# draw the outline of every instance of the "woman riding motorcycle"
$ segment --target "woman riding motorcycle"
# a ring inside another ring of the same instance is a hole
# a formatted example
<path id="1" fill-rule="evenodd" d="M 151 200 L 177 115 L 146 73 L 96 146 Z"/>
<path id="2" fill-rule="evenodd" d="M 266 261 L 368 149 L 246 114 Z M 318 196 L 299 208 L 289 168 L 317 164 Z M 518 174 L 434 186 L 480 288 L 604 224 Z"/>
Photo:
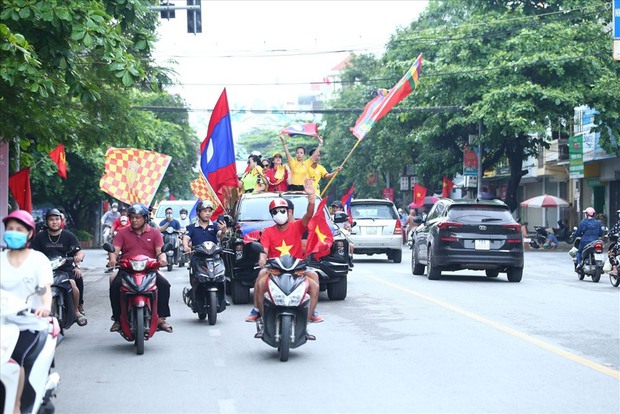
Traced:
<path id="1" fill-rule="evenodd" d="M 51 285 L 53 281 L 53 274 L 50 260 L 42 253 L 28 248 L 28 243 L 34 235 L 35 229 L 35 222 L 31 215 L 23 210 L 16 210 L 2 219 L 5 227 L 4 240 L 8 248 L 0 254 L 0 266 L 3 270 L 0 282 L 0 288 L 10 292 L 21 299 L 31 307 L 37 317 L 41 318 L 50 316 L 52 302 Z M 19 384 L 15 402 L 15 412 L 21 412 L 20 402 L 25 380 L 24 362 L 36 341 L 38 336 L 37 332 L 46 324 L 36 324 L 36 326 L 20 323 L 20 335 L 12 357 L 21 367 Z M 38 288 L 45 288 L 43 295 L 34 294 Z"/>
<path id="2" fill-rule="evenodd" d="M 576 271 L 580 271 L 582 264 L 582 253 L 585 246 L 601 237 L 603 233 L 603 230 L 600 221 L 594 218 L 596 212 L 594 208 L 588 207 L 583 211 L 586 216 L 579 225 L 575 233 L 575 238 L 581 237 L 576 258 L 577 262 Z"/>

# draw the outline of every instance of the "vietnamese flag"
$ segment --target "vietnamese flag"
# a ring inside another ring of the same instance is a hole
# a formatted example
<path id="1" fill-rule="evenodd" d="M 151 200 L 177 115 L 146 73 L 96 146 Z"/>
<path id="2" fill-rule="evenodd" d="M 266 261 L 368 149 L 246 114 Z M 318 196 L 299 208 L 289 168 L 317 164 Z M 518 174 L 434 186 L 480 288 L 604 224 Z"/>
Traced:
<path id="1" fill-rule="evenodd" d="M 308 223 L 308 236 L 306 250 L 306 258 L 313 253 L 315 261 L 329 254 L 334 240 L 332 232 L 326 220 L 325 205 L 327 201 L 327 197 L 321 200 L 315 213 Z"/>
<path id="2" fill-rule="evenodd" d="M 32 203 L 30 181 L 30 168 L 24 168 L 18 172 L 9 176 L 9 188 L 20 209 L 28 211 L 30 214 L 32 211 Z"/>
<path id="3" fill-rule="evenodd" d="M 450 179 L 444 176 L 443 178 L 442 193 L 442 197 L 444 197 L 449 198 L 451 194 L 454 184 Z"/>
<path id="4" fill-rule="evenodd" d="M 68 178 L 67 177 L 67 164 L 66 157 L 65 148 L 63 144 L 59 144 L 48 154 L 49 156 L 57 166 L 58 170 L 58 174 L 64 179 Z"/>
<path id="5" fill-rule="evenodd" d="M 421 185 L 417 184 L 414 185 L 413 194 L 413 202 L 414 204 L 419 206 L 423 206 L 425 197 L 426 197 L 427 189 Z"/>

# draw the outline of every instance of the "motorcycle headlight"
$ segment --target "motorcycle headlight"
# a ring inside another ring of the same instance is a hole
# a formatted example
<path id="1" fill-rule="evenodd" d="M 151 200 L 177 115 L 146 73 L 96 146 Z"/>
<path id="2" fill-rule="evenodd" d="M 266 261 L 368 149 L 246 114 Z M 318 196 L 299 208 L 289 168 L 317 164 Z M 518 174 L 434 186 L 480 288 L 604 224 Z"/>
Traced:
<path id="1" fill-rule="evenodd" d="M 169 226 L 170 227 L 167 227 L 166 231 L 168 234 L 172 234 L 176 231 L 175 230 L 174 228 Z"/>
<path id="2" fill-rule="evenodd" d="M 305 292 L 305 284 L 302 284 L 299 286 L 289 295 L 284 294 L 280 288 L 273 283 L 269 283 L 269 293 L 273 301 L 276 306 L 298 306 L 304 298 Z"/>
<path id="3" fill-rule="evenodd" d="M 132 264 L 132 269 L 137 272 L 140 272 L 145 270 L 147 264 L 147 260 L 130 260 L 131 266 Z"/>

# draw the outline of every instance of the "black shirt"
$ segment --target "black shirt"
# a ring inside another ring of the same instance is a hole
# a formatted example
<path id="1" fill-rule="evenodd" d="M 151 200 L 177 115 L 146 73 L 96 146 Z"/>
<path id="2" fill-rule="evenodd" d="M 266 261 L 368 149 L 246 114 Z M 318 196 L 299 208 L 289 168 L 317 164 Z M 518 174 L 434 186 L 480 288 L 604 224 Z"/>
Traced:
<path id="1" fill-rule="evenodd" d="M 35 235 L 31 242 L 31 247 L 35 250 L 39 251 L 46 255 L 50 259 L 60 256 L 61 257 L 66 257 L 75 246 L 80 247 L 80 243 L 75 235 L 64 228 L 58 236 L 51 236 L 46 228 Z M 69 271 L 73 269 L 73 263 L 67 263 L 58 270 Z"/>

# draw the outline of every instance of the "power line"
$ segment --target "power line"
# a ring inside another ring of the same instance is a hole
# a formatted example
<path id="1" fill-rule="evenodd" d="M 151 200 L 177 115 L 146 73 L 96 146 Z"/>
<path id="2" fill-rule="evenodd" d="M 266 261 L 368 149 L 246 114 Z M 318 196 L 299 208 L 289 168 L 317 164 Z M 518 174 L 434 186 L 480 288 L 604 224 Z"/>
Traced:
<path id="1" fill-rule="evenodd" d="M 249 113 L 258 115 L 267 114 L 298 114 L 302 113 L 321 114 L 356 113 L 362 112 L 364 108 L 334 108 L 330 109 L 228 109 L 232 113 Z M 176 107 L 154 106 L 135 106 L 131 109 L 154 112 L 213 112 L 212 108 L 190 108 Z M 389 111 L 392 113 L 427 112 L 461 111 L 465 109 L 459 106 L 439 106 L 437 107 L 415 107 L 397 108 Z"/>

